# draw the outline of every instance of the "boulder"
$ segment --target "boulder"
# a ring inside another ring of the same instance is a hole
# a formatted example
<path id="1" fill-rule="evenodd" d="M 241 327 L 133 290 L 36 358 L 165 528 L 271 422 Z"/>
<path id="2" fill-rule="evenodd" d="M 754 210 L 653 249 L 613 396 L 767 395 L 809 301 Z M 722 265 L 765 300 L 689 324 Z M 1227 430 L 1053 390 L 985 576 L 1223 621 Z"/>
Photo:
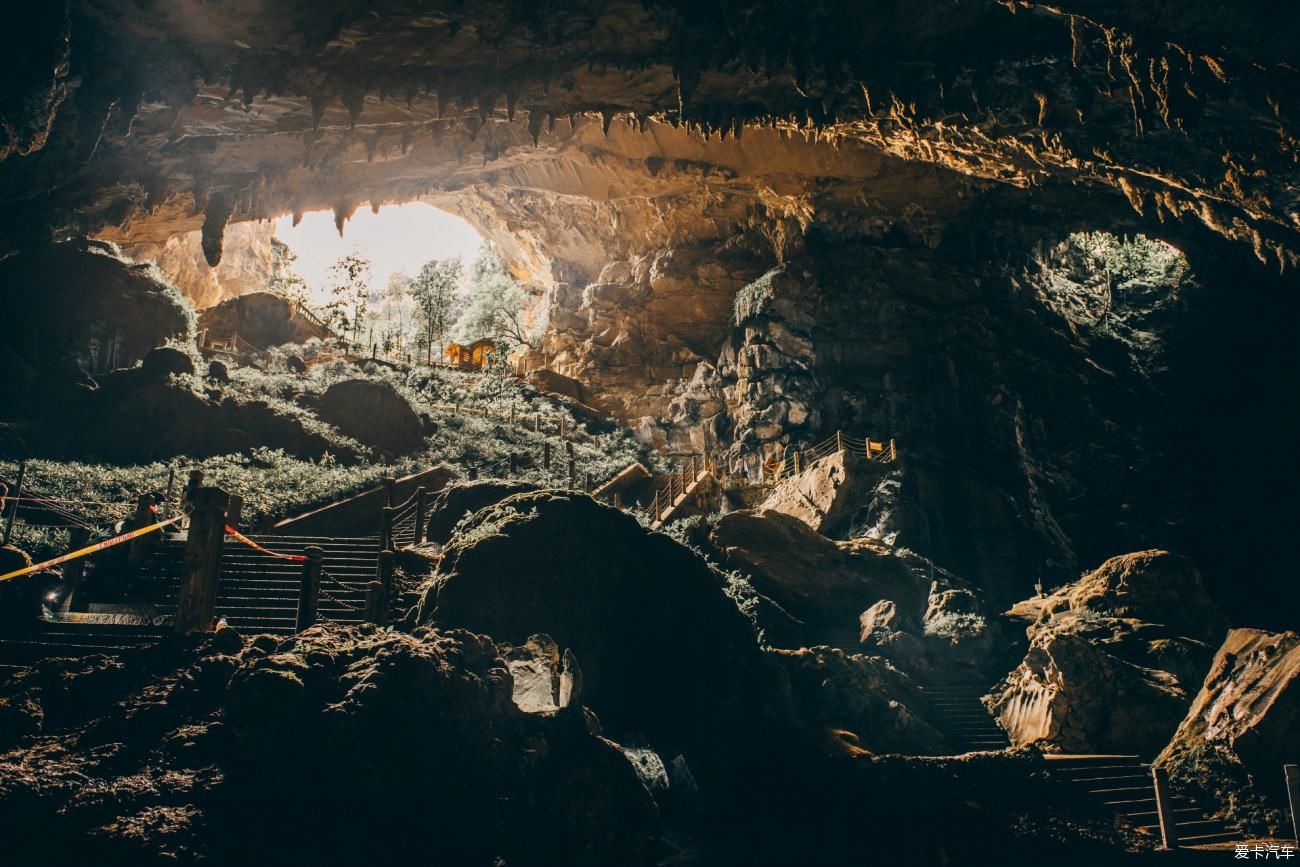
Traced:
<path id="1" fill-rule="evenodd" d="M 559 395 L 583 404 L 587 403 L 581 381 L 577 380 L 546 368 L 540 368 L 528 373 L 528 383 L 539 391 Z"/>
<path id="2" fill-rule="evenodd" d="M 214 359 L 209 363 L 207 377 L 209 380 L 218 384 L 229 384 L 231 381 L 228 367 L 224 362 Z"/>
<path id="3" fill-rule="evenodd" d="M 263 291 L 244 294 L 221 302 L 202 311 L 199 316 L 199 327 L 219 336 L 226 337 L 236 335 L 259 350 L 290 343 L 302 343 L 313 337 L 323 337 L 314 323 L 294 315 L 295 305 L 293 301 L 279 294 Z"/>
<path id="4" fill-rule="evenodd" d="M 1153 754 L 1166 744 L 1185 714 L 1211 660 L 1214 646 L 1204 640 L 1227 622 L 1205 595 L 1197 571 L 1188 561 L 1162 551 L 1149 551 L 1113 558 L 1093 572 L 1047 596 L 1023 601 L 1008 613 L 1028 621 L 1029 650 L 1021 664 L 993 689 L 990 707 L 1015 744 L 1034 744 L 1046 750 L 1069 752 L 1115 752 Z"/>
<path id="5" fill-rule="evenodd" d="M 692 766 L 736 759 L 747 748 L 744 733 L 753 731 L 779 693 L 770 662 L 760 653 L 753 626 L 724 591 L 725 578 L 695 554 L 666 536 L 646 530 L 633 517 L 580 494 L 540 491 L 514 495 L 476 513 L 447 545 L 442 566 L 423 596 L 418 615 L 420 622 L 443 628 L 457 627 L 491 635 L 495 640 L 523 644 L 528 637 L 543 632 L 573 652 L 582 665 L 586 701 L 609 731 L 643 733 L 655 746 L 685 753 Z"/>
<path id="6" fill-rule="evenodd" d="M 852 732 L 856 743 L 873 753 L 938 754 L 944 751 L 944 737 L 925 720 L 926 703 L 923 694 L 909 678 L 880 656 L 848 655 L 839 649 L 817 647 L 810 649 L 771 651 L 790 675 L 793 703 L 802 721 L 834 730 Z"/>
<path id="7" fill-rule="evenodd" d="M 1291 824 L 1285 820 L 1288 800 L 1281 766 L 1300 760 L 1300 634 L 1293 632 L 1274 633 L 1253 629 L 1233 629 L 1218 650 L 1201 687 L 1174 736 L 1156 760 L 1156 764 L 1168 768 L 1174 785 L 1203 801 L 1223 805 L 1222 815 L 1256 834 L 1288 837 Z"/>
<path id="8" fill-rule="evenodd" d="M 337 427 L 345 434 L 372 448 L 395 455 L 408 453 L 421 447 L 424 442 L 423 429 L 419 417 L 406 399 L 387 383 L 361 379 L 338 382 L 330 386 L 321 397 L 318 409 L 321 418 Z"/>
<path id="9" fill-rule="evenodd" d="M 858 622 L 861 613 L 884 598 L 892 601 L 909 617 L 918 619 L 926 604 L 928 582 L 914 574 L 900 559 L 860 547 L 842 547 L 813 530 L 807 523 L 782 512 L 765 509 L 754 511 L 742 510 L 722 516 L 710 538 L 727 566 L 749 575 L 756 590 L 796 617 L 813 626 L 831 625 L 848 627 Z"/>
<path id="10" fill-rule="evenodd" d="M 147 382 L 164 383 L 172 376 L 194 374 L 195 368 L 193 360 L 188 354 L 174 347 L 158 347 L 149 351 L 142 360 L 141 365 L 142 378 Z"/>
<path id="11" fill-rule="evenodd" d="M 285 365 L 288 370 L 296 374 L 305 374 L 307 370 L 307 365 L 301 356 L 294 354 L 288 356 L 285 360 Z"/>
<path id="12" fill-rule="evenodd" d="M 502 480 L 478 480 L 465 482 L 454 482 L 443 487 L 430 502 L 428 523 L 425 538 L 429 542 L 441 545 L 449 542 L 458 523 L 470 515 L 516 494 L 534 491 L 538 488 L 530 483 Z"/>
<path id="13" fill-rule="evenodd" d="M 850 451 L 834 453 L 814 462 L 797 475 L 790 476 L 778 483 L 760 506 L 760 510 L 780 512 L 797 518 L 822 535 L 833 538 L 842 538 L 848 531 L 856 513 L 866 505 L 881 474 L 880 466 Z"/>
<path id="14" fill-rule="evenodd" d="M 85 241 L 67 243 L 9 256 L 0 261 L 0 308 L 5 311 L 4 341 L 0 353 L 0 406 L 13 407 L 30 400 L 48 401 L 55 410 L 65 400 L 62 385 L 75 382 L 80 374 L 96 374 L 114 368 L 130 367 L 171 338 L 189 339 L 193 332 L 193 309 L 152 265 L 136 265 L 120 257 L 114 245 Z"/>

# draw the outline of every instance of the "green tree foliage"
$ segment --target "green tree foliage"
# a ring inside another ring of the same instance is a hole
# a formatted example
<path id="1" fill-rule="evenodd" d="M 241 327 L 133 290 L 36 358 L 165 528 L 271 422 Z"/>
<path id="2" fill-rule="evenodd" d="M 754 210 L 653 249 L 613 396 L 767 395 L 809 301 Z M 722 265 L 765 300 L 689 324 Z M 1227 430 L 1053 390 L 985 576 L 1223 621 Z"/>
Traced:
<path id="1" fill-rule="evenodd" d="M 458 325 L 457 332 L 459 339 L 466 341 L 488 338 L 511 347 L 526 345 L 535 347 L 539 338 L 540 324 L 529 328 L 525 321 L 524 312 L 527 296 L 521 285 L 510 276 L 491 245 L 484 243 L 472 269 L 469 282 L 467 305 Z"/>
<path id="2" fill-rule="evenodd" d="M 419 340 L 425 349 L 427 363 L 432 363 L 436 347 L 440 357 L 445 340 L 455 321 L 458 304 L 458 291 L 463 275 L 462 261 L 458 259 L 432 260 L 424 264 L 416 276 L 409 281 L 408 290 L 421 321 L 421 329 Z"/>
<path id="3" fill-rule="evenodd" d="M 339 259 L 329 270 L 331 281 L 330 291 L 332 299 L 324 308 L 331 324 L 344 333 L 351 331 L 354 345 L 358 340 L 369 308 L 371 269 L 370 261 L 355 251 Z"/>

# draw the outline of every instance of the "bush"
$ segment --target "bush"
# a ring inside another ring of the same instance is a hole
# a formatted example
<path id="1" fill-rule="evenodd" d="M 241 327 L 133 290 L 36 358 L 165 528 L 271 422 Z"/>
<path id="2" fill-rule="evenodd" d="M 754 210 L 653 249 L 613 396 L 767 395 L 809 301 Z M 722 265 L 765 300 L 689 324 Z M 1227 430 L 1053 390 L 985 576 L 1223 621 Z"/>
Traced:
<path id="1" fill-rule="evenodd" d="M 735 324 L 740 325 L 745 321 L 764 312 L 775 296 L 775 288 L 773 280 L 784 269 L 779 267 L 769 271 L 756 280 L 740 289 L 734 300 L 734 310 Z"/>
<path id="2" fill-rule="evenodd" d="M 982 615 L 972 613 L 947 612 L 936 617 L 924 625 L 924 635 L 943 639 L 954 645 L 969 639 L 981 636 L 988 630 L 988 622 Z"/>

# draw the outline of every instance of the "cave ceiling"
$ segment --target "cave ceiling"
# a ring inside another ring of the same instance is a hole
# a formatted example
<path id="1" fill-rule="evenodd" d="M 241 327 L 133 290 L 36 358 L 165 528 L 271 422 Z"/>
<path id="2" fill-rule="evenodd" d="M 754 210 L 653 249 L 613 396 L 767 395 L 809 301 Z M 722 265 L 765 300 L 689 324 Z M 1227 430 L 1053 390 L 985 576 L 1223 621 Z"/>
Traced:
<path id="1" fill-rule="evenodd" d="M 1060 211 L 1062 225 L 1099 213 L 1115 223 L 1194 225 L 1248 246 L 1262 262 L 1289 267 L 1300 253 L 1296 121 L 1300 111 L 1300 77 L 1289 36 L 1300 22 L 1298 8 L 1268 4 L 912 0 L 886 3 L 486 3 L 80 0 L 9 11 L 6 81 L 16 83 L 0 101 L 0 194 L 10 203 L 2 227 L 6 249 L 51 236 L 90 234 L 127 243 L 155 242 L 202 227 L 209 261 L 219 260 L 225 224 L 331 208 L 342 224 L 357 208 L 422 199 L 461 213 L 501 244 L 518 272 L 545 279 L 594 277 L 605 260 L 647 247 L 756 229 L 780 252 L 812 224 L 867 235 L 898 224 L 927 242 L 976 201 L 1024 190 Z"/>

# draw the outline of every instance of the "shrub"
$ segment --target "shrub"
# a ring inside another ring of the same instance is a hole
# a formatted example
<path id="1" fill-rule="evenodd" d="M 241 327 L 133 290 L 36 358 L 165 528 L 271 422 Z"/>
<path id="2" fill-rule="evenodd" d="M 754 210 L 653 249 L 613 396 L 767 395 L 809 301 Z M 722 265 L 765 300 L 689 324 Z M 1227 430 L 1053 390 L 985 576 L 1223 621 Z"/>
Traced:
<path id="1" fill-rule="evenodd" d="M 784 270 L 779 267 L 769 271 L 756 280 L 740 289 L 734 300 L 734 310 L 735 324 L 740 325 L 745 321 L 764 312 L 775 296 L 774 278 Z"/>
<path id="2" fill-rule="evenodd" d="M 944 639 L 953 645 L 969 639 L 978 637 L 984 634 L 988 628 L 988 621 L 980 614 L 959 612 L 947 612 L 936 617 L 924 625 L 924 635 Z"/>

